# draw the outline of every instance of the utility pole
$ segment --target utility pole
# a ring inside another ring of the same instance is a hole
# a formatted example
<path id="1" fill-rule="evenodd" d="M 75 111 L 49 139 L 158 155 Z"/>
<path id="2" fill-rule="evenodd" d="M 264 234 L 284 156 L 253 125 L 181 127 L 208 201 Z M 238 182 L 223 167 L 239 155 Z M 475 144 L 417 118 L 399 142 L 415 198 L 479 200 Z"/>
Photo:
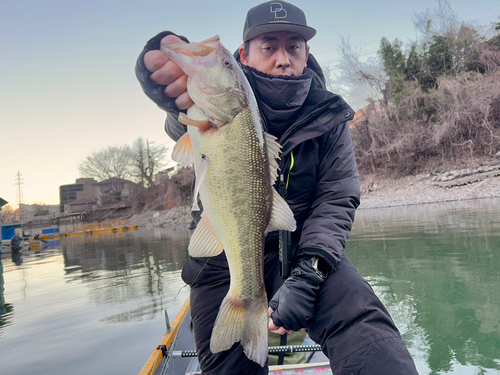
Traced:
<path id="1" fill-rule="evenodd" d="M 153 174 L 154 168 L 154 164 L 153 155 L 151 155 L 149 146 L 150 144 L 149 140 L 147 138 L 147 144 L 148 164 L 148 171 L 147 173 L 149 178 L 148 180 L 151 185 L 153 185 L 153 180 L 154 176 Z M 154 141 L 150 143 L 153 145 L 156 143 Z"/>
<path id="2" fill-rule="evenodd" d="M 24 182 L 22 176 L 18 169 L 18 172 L 15 178 L 16 194 L 16 202 L 18 206 L 18 218 L 20 221 L 22 216 L 21 211 L 21 206 L 24 202 L 23 189 Z"/>

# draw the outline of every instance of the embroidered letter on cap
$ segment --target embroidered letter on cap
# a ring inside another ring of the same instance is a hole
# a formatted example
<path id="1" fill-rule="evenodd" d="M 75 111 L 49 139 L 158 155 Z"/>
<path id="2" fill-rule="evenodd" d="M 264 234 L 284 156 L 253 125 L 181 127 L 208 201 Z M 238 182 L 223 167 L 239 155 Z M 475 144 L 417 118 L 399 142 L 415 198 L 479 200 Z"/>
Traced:
<path id="1" fill-rule="evenodd" d="M 270 11 L 275 14 L 275 18 L 279 19 L 286 18 L 287 16 L 287 11 L 284 9 L 282 4 L 278 2 L 274 2 L 270 4 Z"/>

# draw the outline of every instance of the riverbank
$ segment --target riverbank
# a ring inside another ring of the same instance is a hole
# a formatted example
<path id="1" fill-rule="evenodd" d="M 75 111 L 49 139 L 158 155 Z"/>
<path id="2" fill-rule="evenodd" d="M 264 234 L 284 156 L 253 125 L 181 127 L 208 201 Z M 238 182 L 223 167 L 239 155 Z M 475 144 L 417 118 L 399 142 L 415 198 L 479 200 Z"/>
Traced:
<path id="1" fill-rule="evenodd" d="M 370 175 L 361 175 L 361 204 L 358 210 L 443 202 L 500 197 L 500 163 L 490 165 L 484 165 L 471 169 L 452 170 L 442 173 L 430 173 L 400 178 L 390 178 L 374 174 Z M 167 211 L 150 211 L 132 216 L 128 221 L 128 225 L 135 225 L 147 228 L 165 228 L 188 227 L 191 221 L 190 206 L 179 206 Z"/>
<path id="2" fill-rule="evenodd" d="M 366 209 L 401 206 L 420 204 L 498 197 L 500 196 L 500 164 L 482 166 L 472 169 L 452 170 L 448 172 L 436 174 L 429 173 L 401 178 L 390 178 L 373 175 L 367 175 L 361 176 L 361 204 L 359 209 Z"/>
<path id="3" fill-rule="evenodd" d="M 192 219 L 191 217 L 190 206 L 178 206 L 169 210 L 163 211 L 147 211 L 143 213 L 134 215 L 128 220 L 128 225 L 135 225 L 149 229 L 154 228 L 167 228 L 188 227 Z"/>

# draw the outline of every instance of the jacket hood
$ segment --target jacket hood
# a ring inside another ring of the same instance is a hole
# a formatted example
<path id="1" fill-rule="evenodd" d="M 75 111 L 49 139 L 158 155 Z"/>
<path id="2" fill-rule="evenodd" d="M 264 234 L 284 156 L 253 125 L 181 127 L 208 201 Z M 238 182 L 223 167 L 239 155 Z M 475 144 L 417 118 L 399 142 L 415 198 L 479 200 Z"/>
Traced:
<path id="1" fill-rule="evenodd" d="M 260 99 L 258 103 L 263 118 L 267 126 L 267 131 L 279 139 L 290 127 L 300 115 L 302 112 L 304 104 L 309 94 L 312 83 L 313 75 L 312 71 L 306 68 L 301 76 L 279 76 L 266 74 L 250 67 L 245 67 L 245 74 L 252 82 L 251 84 L 256 97 Z"/>
<path id="2" fill-rule="evenodd" d="M 292 122 L 287 123 L 287 129 L 279 134 L 279 141 L 283 146 L 282 152 L 285 154 L 298 144 L 306 140 L 318 137 L 330 131 L 334 127 L 344 122 L 352 120 L 354 116 L 354 110 L 344 101 L 342 97 L 327 90 L 325 83 L 325 78 L 320 66 L 312 54 L 309 54 L 306 71 L 302 77 L 311 77 L 311 82 L 304 101 L 300 109 L 295 115 Z M 260 72 L 256 73 L 255 69 L 249 67 L 241 64 L 238 49 L 234 55 L 253 89 L 258 101 L 260 111 L 268 118 L 269 109 L 263 109 L 263 103 L 265 99 L 259 96 L 258 84 L 255 77 L 257 74 L 259 78 L 267 76 L 273 77 Z M 266 131 L 270 132 L 267 124 L 265 124 Z M 286 76 L 280 78 L 286 81 Z M 266 117 L 263 122 L 268 121 Z"/>

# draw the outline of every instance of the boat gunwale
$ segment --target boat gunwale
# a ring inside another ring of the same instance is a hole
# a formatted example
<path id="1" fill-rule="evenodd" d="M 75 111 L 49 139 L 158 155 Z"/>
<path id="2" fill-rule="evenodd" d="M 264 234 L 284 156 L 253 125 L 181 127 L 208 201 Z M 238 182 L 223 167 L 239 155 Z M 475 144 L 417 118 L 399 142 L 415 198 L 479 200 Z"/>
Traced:
<path id="1" fill-rule="evenodd" d="M 161 361 L 163 354 L 162 350 L 158 349 L 162 345 L 168 348 L 170 348 L 183 322 L 188 315 L 190 308 L 190 300 L 188 297 L 173 321 L 171 325 L 171 330 L 165 333 L 155 349 L 152 353 L 139 373 L 139 375 L 150 375 L 154 374 L 158 367 Z"/>

